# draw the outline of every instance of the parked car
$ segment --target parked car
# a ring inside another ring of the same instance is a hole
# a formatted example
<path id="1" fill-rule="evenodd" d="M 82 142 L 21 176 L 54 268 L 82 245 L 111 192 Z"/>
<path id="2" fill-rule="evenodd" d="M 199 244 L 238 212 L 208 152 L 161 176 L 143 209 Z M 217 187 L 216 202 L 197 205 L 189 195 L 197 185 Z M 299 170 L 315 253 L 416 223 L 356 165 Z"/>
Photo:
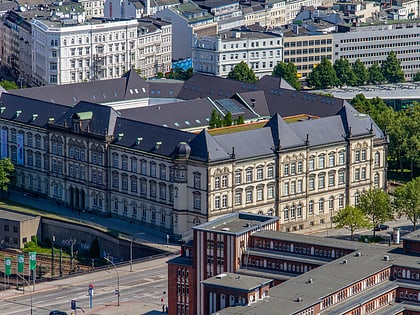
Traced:
<path id="1" fill-rule="evenodd" d="M 379 231 L 388 230 L 389 228 L 389 226 L 384 224 L 379 224 L 374 227 L 374 231 Z"/>
<path id="2" fill-rule="evenodd" d="M 67 315 L 67 312 L 56 310 L 54 310 L 50 312 L 49 315 Z"/>

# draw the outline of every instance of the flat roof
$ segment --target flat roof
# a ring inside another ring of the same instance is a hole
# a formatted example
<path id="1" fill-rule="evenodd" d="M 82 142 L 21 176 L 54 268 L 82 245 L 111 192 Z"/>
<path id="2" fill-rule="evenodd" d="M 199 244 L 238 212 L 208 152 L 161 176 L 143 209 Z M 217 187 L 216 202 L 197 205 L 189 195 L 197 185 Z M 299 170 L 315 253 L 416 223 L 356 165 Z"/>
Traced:
<path id="1" fill-rule="evenodd" d="M 207 279 L 201 282 L 205 286 L 214 286 L 219 287 L 230 288 L 235 290 L 246 291 L 251 291 L 264 285 L 266 285 L 273 281 L 272 279 L 268 278 L 257 277 L 245 275 L 240 275 L 233 273 L 223 273 L 216 276 Z"/>
<path id="2" fill-rule="evenodd" d="M 271 216 L 254 214 L 242 212 L 237 212 L 222 217 L 202 224 L 192 228 L 196 230 L 212 231 L 216 231 L 220 233 L 233 234 L 240 234 L 261 228 L 261 225 L 265 225 L 272 222 L 278 221 L 278 217 L 273 217 Z"/>
<path id="3" fill-rule="evenodd" d="M 24 221 L 31 220 L 39 216 L 33 216 L 11 211 L 4 209 L 0 209 L 0 219 L 3 219 L 15 221 Z"/>

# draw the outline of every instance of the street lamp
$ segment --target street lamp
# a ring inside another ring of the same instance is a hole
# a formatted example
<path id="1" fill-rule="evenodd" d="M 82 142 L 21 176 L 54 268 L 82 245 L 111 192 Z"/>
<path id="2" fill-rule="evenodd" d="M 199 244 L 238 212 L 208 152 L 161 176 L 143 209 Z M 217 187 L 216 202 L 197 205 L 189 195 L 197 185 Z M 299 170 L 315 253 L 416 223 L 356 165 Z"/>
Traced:
<path id="1" fill-rule="evenodd" d="M 55 235 L 53 235 L 52 238 L 52 243 L 51 260 L 51 276 L 54 277 L 54 247 L 55 239 Z"/>
<path id="2" fill-rule="evenodd" d="M 21 275 L 17 273 L 17 276 L 21 278 L 25 283 L 28 287 L 30 295 L 30 315 L 34 314 L 33 313 L 33 308 L 32 297 L 32 293 L 30 285 L 26 279 Z M 23 289 L 23 295 L 24 293 L 24 287 Z"/>
<path id="3" fill-rule="evenodd" d="M 132 268 L 133 262 L 133 242 L 135 241 L 135 237 L 133 237 L 130 241 L 130 272 L 134 271 L 133 270 L 133 266 Z M 136 235 L 142 235 L 145 233 L 143 232 L 139 232 L 139 233 L 134 234 Z"/>
<path id="4" fill-rule="evenodd" d="M 76 242 L 76 239 L 72 239 L 71 241 L 70 250 L 70 273 L 72 273 L 73 269 L 73 262 L 74 256 L 73 252 L 74 246 Z"/>
<path id="5" fill-rule="evenodd" d="M 106 257 L 103 258 L 108 262 L 111 263 L 114 268 L 115 268 L 117 276 L 117 288 L 116 292 L 117 296 L 117 306 L 120 306 L 120 295 L 119 282 L 120 284 L 119 280 L 119 276 L 118 269 L 113 261 L 112 261 Z"/>

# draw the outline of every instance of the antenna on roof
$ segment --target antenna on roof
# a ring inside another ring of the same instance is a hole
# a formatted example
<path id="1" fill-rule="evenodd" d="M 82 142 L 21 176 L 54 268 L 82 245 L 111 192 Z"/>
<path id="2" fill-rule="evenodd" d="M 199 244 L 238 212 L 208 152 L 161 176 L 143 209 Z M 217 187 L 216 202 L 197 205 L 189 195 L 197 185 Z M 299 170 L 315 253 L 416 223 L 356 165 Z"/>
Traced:
<path id="1" fill-rule="evenodd" d="M 231 156 L 232 159 L 235 159 L 235 147 L 232 147 L 232 151 Z"/>
<path id="2" fill-rule="evenodd" d="M 309 134 L 306 135 L 305 145 L 308 146 L 310 142 L 309 141 Z"/>

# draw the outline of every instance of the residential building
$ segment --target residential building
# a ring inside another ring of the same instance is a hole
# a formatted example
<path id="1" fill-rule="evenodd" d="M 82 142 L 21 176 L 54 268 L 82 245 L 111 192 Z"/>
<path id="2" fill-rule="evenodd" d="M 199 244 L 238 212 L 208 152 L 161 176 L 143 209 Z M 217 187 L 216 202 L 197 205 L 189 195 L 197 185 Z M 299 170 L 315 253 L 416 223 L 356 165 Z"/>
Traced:
<path id="1" fill-rule="evenodd" d="M 168 292 L 169 314 L 273 314 L 277 313 L 298 315 L 309 314 L 385 314 L 400 315 L 420 313 L 420 268 L 414 256 L 406 253 L 401 248 L 355 242 L 331 238 L 322 238 L 306 235 L 279 232 L 277 228 L 281 225 L 278 218 L 239 212 L 227 215 L 195 227 L 193 239 L 184 245 L 181 256 L 168 261 Z M 414 248 L 418 237 L 418 232 L 413 232 L 404 239 L 404 249 L 412 249 L 413 254 L 419 247 Z"/>
<path id="2" fill-rule="evenodd" d="M 206 0 L 204 1 L 198 1 L 196 2 L 199 6 L 207 11 L 214 16 L 214 20 L 218 22 L 218 30 L 221 31 L 239 27 L 243 26 L 244 22 L 242 12 L 240 6 L 239 1 L 220 0 Z"/>
<path id="3" fill-rule="evenodd" d="M 76 2 L 80 3 L 83 7 L 84 11 L 86 15 L 86 19 L 91 19 L 95 17 L 104 17 L 104 7 L 105 1 L 103 0 L 76 0 Z"/>
<path id="4" fill-rule="evenodd" d="M 279 34 L 269 32 L 253 31 L 246 29 L 238 29 L 226 32 L 221 32 L 216 36 L 195 37 L 193 49 L 193 62 L 194 72 L 201 72 L 227 78 L 228 73 L 240 62 L 245 62 L 254 72 L 257 77 L 260 78 L 265 75 L 271 75 L 274 67 L 278 62 L 282 61 L 282 55 L 283 37 Z"/>
<path id="5" fill-rule="evenodd" d="M 185 2 L 172 7 L 166 8 L 154 15 L 172 24 L 172 33 L 173 37 L 172 42 L 172 55 L 174 60 L 178 60 L 190 58 L 192 57 L 193 35 L 201 36 L 214 35 L 218 33 L 217 24 L 212 15 L 193 2 Z"/>
<path id="6" fill-rule="evenodd" d="M 372 2 L 366 1 L 356 1 L 346 2 L 335 2 L 332 8 L 337 11 L 342 13 L 346 16 L 350 18 L 352 23 L 369 23 L 378 19 L 380 12 L 380 4 L 376 2 L 370 1 Z"/>
<path id="7" fill-rule="evenodd" d="M 145 20 L 126 20 L 116 21 L 104 19 L 93 19 L 88 22 L 79 23 L 74 21 L 65 23 L 62 21 L 49 18 L 37 18 L 32 20 L 32 45 L 33 49 L 32 72 L 32 84 L 36 86 L 45 85 L 57 85 L 115 78 L 119 77 L 131 68 L 138 69 L 147 77 L 153 77 L 159 72 L 169 71 L 171 63 L 171 33 L 172 29 L 170 24 L 162 21 L 150 18 Z"/>
<path id="8" fill-rule="evenodd" d="M 179 4 L 179 0 L 157 0 L 153 1 L 145 0 L 126 0 L 122 1 L 110 0 L 106 0 L 105 3 L 104 16 L 108 18 L 119 18 L 123 19 L 136 18 L 142 18 L 148 16 L 152 16 L 158 12 L 175 5 Z"/>
<path id="9" fill-rule="evenodd" d="M 389 1 L 385 3 L 382 3 L 390 19 L 402 20 L 407 19 L 416 19 L 420 18 L 420 5 L 418 1 L 410 0 L 396 0 L 392 1 Z"/>
<path id="10" fill-rule="evenodd" d="M 331 61 L 333 58 L 333 36 L 331 32 L 310 32 L 305 28 L 297 25 L 293 25 L 292 29 L 285 30 L 283 33 L 283 59 L 285 63 L 292 62 L 296 67 L 299 78 L 305 79 L 316 65 L 317 65 L 321 62 L 322 58 L 326 58 Z"/>
<path id="11" fill-rule="evenodd" d="M 420 27 L 417 21 L 405 20 L 407 21 L 389 21 L 385 23 L 383 22 L 355 27 L 352 27 L 346 32 L 333 33 L 333 40 L 334 44 L 333 51 L 333 62 L 338 59 L 343 58 L 349 59 L 350 64 L 359 59 L 368 67 L 375 63 L 380 64 L 386 59 L 390 51 L 394 51 L 401 63 L 401 67 L 405 74 L 406 80 L 411 80 L 416 73 L 420 71 L 420 58 L 418 40 L 420 33 Z"/>
<path id="12" fill-rule="evenodd" d="M 386 189 L 386 153 L 387 139 L 368 115 L 361 115 L 347 103 L 337 99 L 295 91 L 275 77 L 263 77 L 256 85 L 211 76 L 197 75 L 185 82 L 151 80 L 146 82 L 133 71 L 129 71 L 125 76 L 119 79 L 20 90 L 2 94 L 0 113 L 1 145 L 1 157 L 9 156 L 16 165 L 18 189 L 30 191 L 77 209 L 124 218 L 138 224 L 152 225 L 170 234 L 185 235 L 196 225 L 233 212 L 246 211 L 280 217 L 281 231 L 294 231 L 317 225 L 331 224 L 334 213 L 347 204 L 356 205 L 361 193 L 371 187 Z M 212 109 L 224 116 L 230 113 L 235 120 L 240 114 L 256 121 L 263 120 L 255 129 L 211 135 L 205 128 Z M 156 105 L 150 108 L 157 113 L 167 106 L 171 109 L 164 115 L 173 119 L 165 125 L 153 125 L 143 120 L 142 108 L 153 101 Z M 179 127 L 191 128 L 194 114 L 185 119 L 183 106 L 193 109 L 197 113 L 202 108 L 203 113 L 196 115 L 194 121 L 201 121 L 203 130 L 197 134 L 184 131 Z M 282 117 L 295 116 L 289 123 Z M 174 99 L 185 101 L 174 105 Z M 300 113 L 306 114 L 296 121 Z"/>

